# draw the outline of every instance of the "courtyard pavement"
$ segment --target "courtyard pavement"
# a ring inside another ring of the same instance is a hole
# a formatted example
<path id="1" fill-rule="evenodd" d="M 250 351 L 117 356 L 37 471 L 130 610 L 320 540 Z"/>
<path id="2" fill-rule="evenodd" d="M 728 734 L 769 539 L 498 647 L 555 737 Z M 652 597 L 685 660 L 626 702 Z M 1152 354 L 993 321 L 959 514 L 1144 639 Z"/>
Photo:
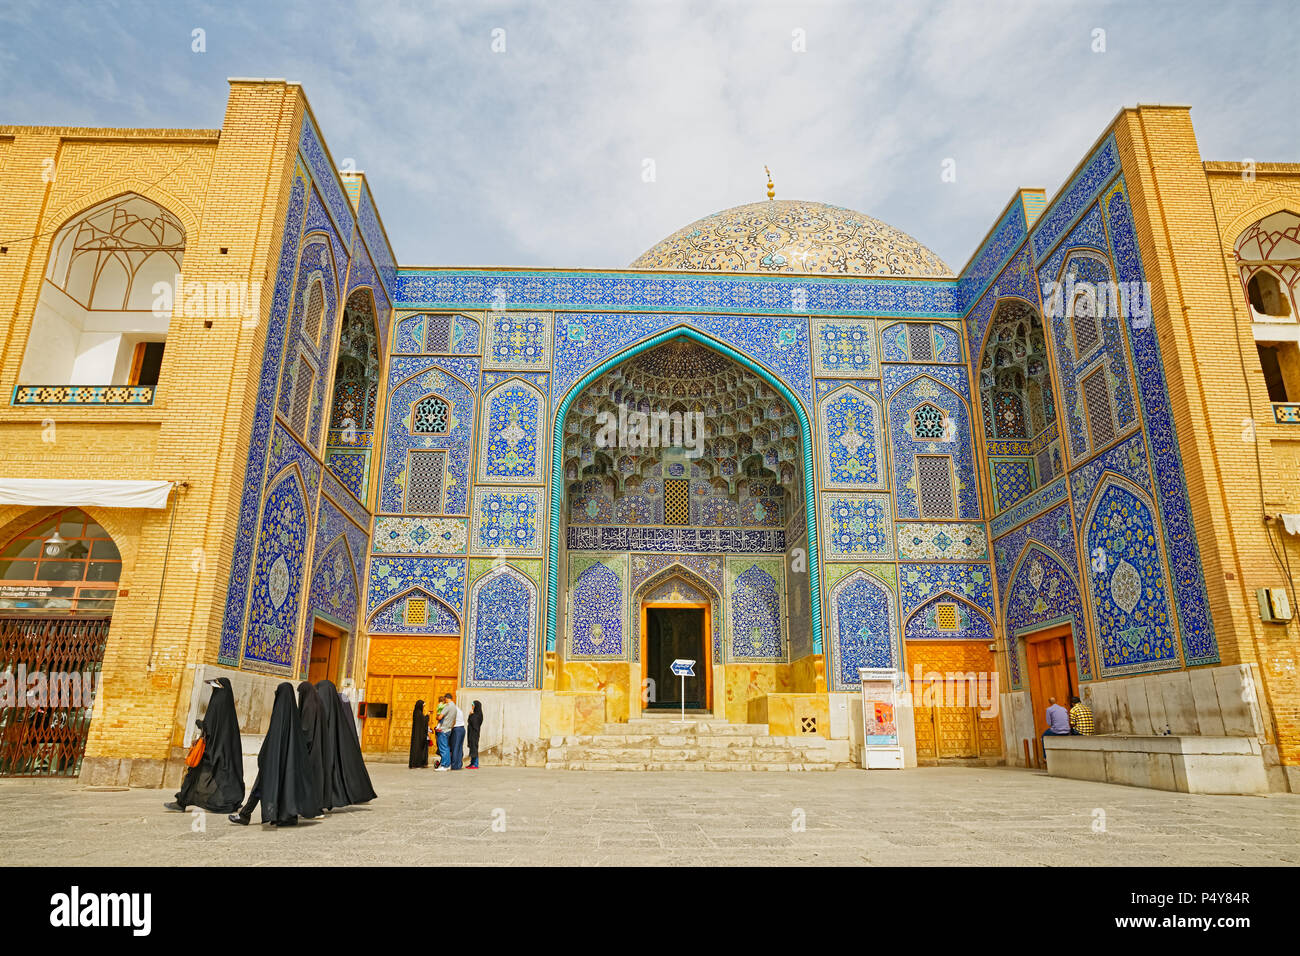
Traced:
<path id="1" fill-rule="evenodd" d="M 181 815 L 161 809 L 171 792 L 147 790 L 90 790 L 73 781 L 0 779 L 0 865 L 234 865 L 299 864 L 676 865 L 859 864 L 896 865 L 1295 865 L 1300 862 L 1300 795 L 1199 796 L 1053 778 L 1038 772 L 1004 768 L 925 768 L 903 771 L 808 773 L 738 772 L 588 772 L 496 767 L 447 774 L 380 763 L 368 765 L 379 800 L 288 829 L 233 826 L 218 814 Z"/>

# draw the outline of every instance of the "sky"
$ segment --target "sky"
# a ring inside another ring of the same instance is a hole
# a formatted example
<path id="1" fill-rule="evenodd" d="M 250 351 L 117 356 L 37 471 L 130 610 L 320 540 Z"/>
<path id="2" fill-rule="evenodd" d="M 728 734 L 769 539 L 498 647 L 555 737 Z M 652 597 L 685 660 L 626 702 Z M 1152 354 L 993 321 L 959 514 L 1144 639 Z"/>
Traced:
<path id="1" fill-rule="evenodd" d="M 678 2 L 654 0 L 398 2 L 394 0 L 216 3 L 0 0 L 0 124 L 217 128 L 222 122 L 229 77 L 282 78 L 301 83 L 336 163 L 364 170 L 400 264 L 623 268 L 651 245 L 701 216 L 766 197 L 765 165 L 772 169 L 778 198 L 823 201 L 857 210 L 907 231 L 960 270 L 1018 187 L 1059 188 L 1122 107 L 1150 103 L 1190 105 L 1202 156 L 1209 160 L 1300 161 L 1300 78 L 1293 2 L 984 2 Z"/>

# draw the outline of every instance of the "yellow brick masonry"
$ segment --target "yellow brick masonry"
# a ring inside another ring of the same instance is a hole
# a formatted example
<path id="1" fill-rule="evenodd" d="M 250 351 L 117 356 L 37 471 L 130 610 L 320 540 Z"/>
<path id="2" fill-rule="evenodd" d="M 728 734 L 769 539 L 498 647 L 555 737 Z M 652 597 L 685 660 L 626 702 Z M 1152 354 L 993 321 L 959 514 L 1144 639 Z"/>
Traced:
<path id="1" fill-rule="evenodd" d="M 299 86 L 278 81 L 232 81 L 223 126 L 219 131 L 0 127 L 0 267 L 0 475 L 14 477 L 160 478 L 188 482 L 188 488 L 174 495 L 175 513 L 165 580 L 162 573 L 173 515 L 164 511 L 100 509 L 92 512 L 114 537 L 123 555 L 123 572 L 104 662 L 104 711 L 92 722 L 83 779 L 158 786 L 182 734 L 195 663 L 215 661 L 233 549 L 257 382 L 302 114 L 306 105 Z M 180 314 L 172 320 L 155 405 L 145 408 L 10 407 L 53 235 L 64 222 L 89 207 L 130 190 L 151 199 L 178 216 L 186 229 L 185 280 L 251 283 L 261 291 L 256 318 Z M 6 538 L 45 513 L 0 506 L 0 539 Z"/>
<path id="2" fill-rule="evenodd" d="M 1295 475 L 1295 442 L 1300 441 L 1300 427 L 1273 424 L 1269 399 L 1252 336 L 1251 320 L 1232 254 L 1236 238 L 1252 222 L 1282 207 L 1300 211 L 1300 165 L 1276 163 L 1259 169 L 1253 183 L 1242 177 L 1240 164 L 1202 164 L 1187 108 L 1141 107 L 1123 111 L 1114 126 L 1133 209 L 1169 388 L 1217 638 L 1224 663 L 1258 664 L 1282 764 L 1300 766 L 1300 690 L 1295 659 L 1300 643 L 1300 626 L 1262 623 L 1255 594 L 1258 587 L 1286 587 L 1294 605 L 1297 595 L 1275 533 L 1272 540 L 1263 514 L 1300 510 Z M 1286 544 L 1293 566 L 1300 571 L 1300 548 Z"/>

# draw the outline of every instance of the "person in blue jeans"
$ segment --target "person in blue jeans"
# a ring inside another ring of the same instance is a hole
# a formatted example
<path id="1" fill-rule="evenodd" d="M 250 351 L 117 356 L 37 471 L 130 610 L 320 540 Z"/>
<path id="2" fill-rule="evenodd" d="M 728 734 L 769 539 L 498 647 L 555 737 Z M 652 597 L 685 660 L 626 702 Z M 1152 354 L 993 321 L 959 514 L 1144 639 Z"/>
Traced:
<path id="1" fill-rule="evenodd" d="M 454 724 L 455 710 L 448 695 L 443 695 L 439 702 L 436 738 L 440 761 L 436 771 L 450 771 L 451 757 L 451 734 Z"/>
<path id="2" fill-rule="evenodd" d="M 451 761 L 451 770 L 463 770 L 464 745 L 466 734 L 466 714 L 448 697 L 448 707 L 454 711 L 453 725 L 450 737 Z"/>

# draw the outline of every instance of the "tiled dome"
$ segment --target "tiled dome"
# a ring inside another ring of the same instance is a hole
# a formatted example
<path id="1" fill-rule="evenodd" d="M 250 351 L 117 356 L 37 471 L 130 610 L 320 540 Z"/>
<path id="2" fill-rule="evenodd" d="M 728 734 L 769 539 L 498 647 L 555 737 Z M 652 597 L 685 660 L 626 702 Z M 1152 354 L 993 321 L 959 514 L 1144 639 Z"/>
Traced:
<path id="1" fill-rule="evenodd" d="M 876 219 L 848 209 L 822 203 L 793 200 L 767 200 L 730 208 L 692 223 L 650 248 L 629 266 L 638 270 L 813 274 L 843 274 L 873 276 L 953 277 L 951 269 L 933 252 L 908 234 Z"/>

